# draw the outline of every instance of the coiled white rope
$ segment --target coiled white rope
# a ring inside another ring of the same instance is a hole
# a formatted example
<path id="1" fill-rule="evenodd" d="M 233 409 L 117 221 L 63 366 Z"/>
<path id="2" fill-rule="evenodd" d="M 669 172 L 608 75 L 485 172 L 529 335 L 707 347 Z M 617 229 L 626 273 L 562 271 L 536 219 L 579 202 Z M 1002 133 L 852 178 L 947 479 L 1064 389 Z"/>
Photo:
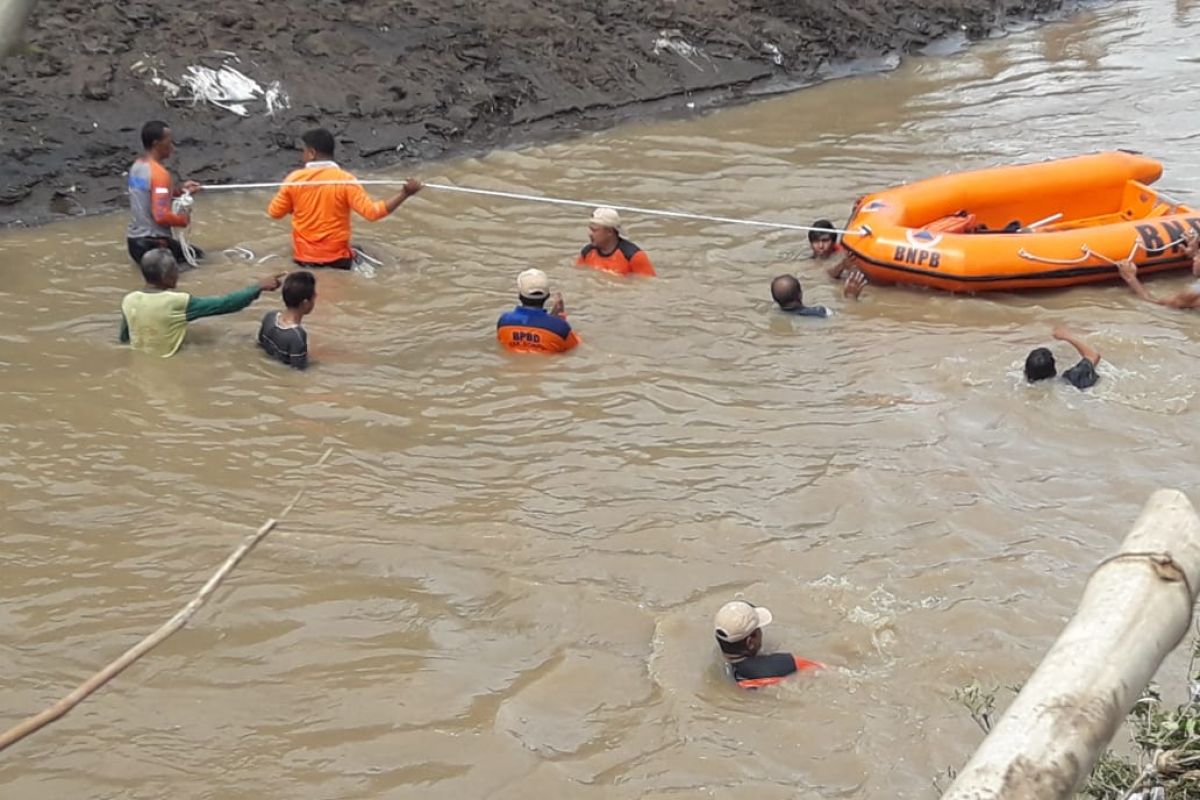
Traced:
<path id="1" fill-rule="evenodd" d="M 835 228 L 823 228 L 805 225 L 752 219 L 745 219 L 618 205 L 603 202 L 585 201 L 433 183 L 425 183 L 423 188 L 452 192 L 558 205 L 590 208 L 605 207 L 627 212 L 655 216 L 753 226 L 784 230 L 809 231 L 837 234 L 869 235 L 870 231 L 865 227 L 855 230 Z M 400 185 L 404 181 L 392 180 L 332 180 L 324 181 L 270 182 L 249 183 L 207 184 L 203 186 L 205 191 L 274 188 L 289 186 L 325 186 L 336 185 L 391 186 Z"/>
<path id="2" fill-rule="evenodd" d="M 199 266 L 196 250 L 189 243 L 187 239 L 187 233 L 190 228 L 190 210 L 194 203 L 194 198 L 189 192 L 185 191 L 172 200 L 172 212 L 176 214 L 189 213 L 189 225 L 178 229 L 178 242 L 185 259 L 188 264 L 193 267 Z"/>

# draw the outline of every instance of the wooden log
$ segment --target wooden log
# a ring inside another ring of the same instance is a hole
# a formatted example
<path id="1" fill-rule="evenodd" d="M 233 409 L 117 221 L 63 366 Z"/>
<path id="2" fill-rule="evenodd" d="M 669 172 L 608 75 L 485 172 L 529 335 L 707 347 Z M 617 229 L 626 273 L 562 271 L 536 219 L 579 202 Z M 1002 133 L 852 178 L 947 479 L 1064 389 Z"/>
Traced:
<path id="1" fill-rule="evenodd" d="M 1200 579 L 1200 519 L 1186 497 L 1179 491 L 1159 490 L 1151 497 L 1118 553 L 1102 561 L 1087 582 L 1077 612 L 1008 709 L 943 796 L 943 800 L 1070 800 L 1084 781 L 1161 664 L 1188 632 Z"/>

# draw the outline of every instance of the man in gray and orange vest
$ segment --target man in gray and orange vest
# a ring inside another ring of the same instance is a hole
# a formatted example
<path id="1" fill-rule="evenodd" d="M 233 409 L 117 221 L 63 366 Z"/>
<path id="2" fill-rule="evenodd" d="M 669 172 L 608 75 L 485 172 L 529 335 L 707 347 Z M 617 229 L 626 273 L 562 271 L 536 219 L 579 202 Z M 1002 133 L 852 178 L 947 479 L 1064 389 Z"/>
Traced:
<path id="1" fill-rule="evenodd" d="M 163 164 L 175 151 L 171 128 L 162 121 L 149 121 L 142 127 L 141 136 L 144 152 L 129 169 L 127 183 L 131 218 L 127 230 L 127 244 L 129 253 L 135 264 L 140 265 L 144 254 L 156 248 L 168 248 L 177 262 L 186 262 L 180 243 L 172 235 L 172 228 L 183 228 L 189 225 L 191 216 L 185 211 L 173 212 L 172 201 L 184 192 L 195 193 L 201 190 L 201 185 L 194 181 L 186 181 L 181 188 L 176 187 L 172 177 Z M 203 250 L 193 247 L 197 257 L 203 257 Z"/>

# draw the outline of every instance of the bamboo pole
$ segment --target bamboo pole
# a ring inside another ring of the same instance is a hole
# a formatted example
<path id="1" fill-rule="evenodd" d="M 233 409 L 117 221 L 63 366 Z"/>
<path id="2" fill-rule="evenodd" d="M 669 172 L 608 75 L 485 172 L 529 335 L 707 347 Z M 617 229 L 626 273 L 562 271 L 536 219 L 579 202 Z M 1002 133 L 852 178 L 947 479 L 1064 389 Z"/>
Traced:
<path id="1" fill-rule="evenodd" d="M 238 564 L 278 523 L 276 517 L 268 520 L 254 532 L 246 537 L 213 574 L 189 603 L 155 631 L 143 639 L 63 698 L 37 715 L 32 716 L 0 735 L 0 752 L 65 715 L 86 698 L 110 681 L 148 652 L 183 627 L 207 600 L 224 579 Z M 278 519 L 285 517 L 305 494 L 302 488 L 284 509 Z M 330 447 L 313 466 L 322 465 L 332 452 Z"/>
<path id="2" fill-rule="evenodd" d="M 1162 662 L 1187 634 L 1200 581 L 1200 519 L 1186 497 L 1176 490 L 1159 490 L 1152 495 L 1118 553 L 1100 563 L 1086 585 L 1077 612 L 1009 708 L 944 795 L 942 800 L 1067 800 L 1075 794 Z"/>

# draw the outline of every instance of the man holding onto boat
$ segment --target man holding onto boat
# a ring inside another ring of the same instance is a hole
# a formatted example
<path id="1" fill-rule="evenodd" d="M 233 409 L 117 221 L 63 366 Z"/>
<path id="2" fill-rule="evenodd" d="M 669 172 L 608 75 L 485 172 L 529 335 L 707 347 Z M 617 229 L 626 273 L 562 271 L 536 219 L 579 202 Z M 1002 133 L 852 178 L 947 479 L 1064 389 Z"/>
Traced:
<path id="1" fill-rule="evenodd" d="M 309 268 L 322 267 L 349 269 L 354 265 L 354 251 L 351 245 L 351 210 L 370 221 L 377 221 L 391 214 L 410 197 L 421 191 L 422 182 L 411 178 L 406 180 L 401 191 L 385 201 L 373 201 L 352 174 L 340 168 L 334 160 L 335 139 L 327 129 L 317 128 L 302 135 L 302 156 L 305 166 L 289 174 L 284 183 L 319 183 L 324 185 L 282 186 L 269 204 L 268 213 L 274 220 L 292 214 L 293 256 L 296 265 Z"/>
<path id="2" fill-rule="evenodd" d="M 621 235 L 621 220 L 617 211 L 611 208 L 596 208 L 589 222 L 589 244 L 583 247 L 575 264 L 622 274 L 657 275 L 654 268 L 645 252 Z"/>
<path id="3" fill-rule="evenodd" d="M 1144 300 L 1170 308 L 1181 309 L 1200 309 L 1200 280 L 1192 283 L 1185 289 L 1169 297 L 1158 298 L 1151 295 L 1139 280 L 1137 265 L 1130 259 L 1119 263 L 1118 268 L 1120 275 L 1137 296 Z M 1185 236 L 1187 241 L 1185 251 L 1192 260 L 1192 275 L 1200 279 L 1200 239 L 1195 231 L 1188 230 Z"/>
<path id="4" fill-rule="evenodd" d="M 837 230 L 830 220 L 820 219 L 812 223 L 808 232 L 812 260 L 830 262 L 825 269 L 826 275 L 835 280 L 847 280 L 849 286 L 849 279 L 858 275 L 865 284 L 865 276 L 858 268 L 853 255 L 847 252 L 838 240 Z"/>
<path id="5" fill-rule="evenodd" d="M 725 604 L 715 615 L 714 624 L 716 641 L 735 681 L 743 688 L 756 688 L 776 684 L 798 671 L 821 670 L 825 665 L 786 653 L 760 654 L 763 642 L 762 629 L 774 619 L 769 610 L 738 599 Z"/>
<path id="6" fill-rule="evenodd" d="M 201 191 L 201 185 L 194 181 L 186 181 L 181 188 L 177 188 L 171 175 L 163 164 L 175 151 L 171 128 L 163 121 L 149 121 L 142 126 L 141 135 L 144 152 L 128 170 L 127 186 L 130 206 L 130 220 L 127 230 L 127 249 L 134 263 L 140 265 L 144 254 L 156 248 L 168 248 L 177 262 L 185 262 L 185 257 L 180 244 L 172 235 L 172 228 L 186 228 L 190 223 L 190 216 L 187 211 L 174 212 L 171 201 L 185 192 L 194 193 Z M 193 247 L 197 258 L 203 257 L 203 250 Z"/>
<path id="7" fill-rule="evenodd" d="M 833 257 L 843 252 L 843 248 L 838 241 L 836 230 L 832 222 L 823 218 L 814 222 L 808 232 L 808 237 L 813 259 L 818 260 L 825 260 Z"/>

